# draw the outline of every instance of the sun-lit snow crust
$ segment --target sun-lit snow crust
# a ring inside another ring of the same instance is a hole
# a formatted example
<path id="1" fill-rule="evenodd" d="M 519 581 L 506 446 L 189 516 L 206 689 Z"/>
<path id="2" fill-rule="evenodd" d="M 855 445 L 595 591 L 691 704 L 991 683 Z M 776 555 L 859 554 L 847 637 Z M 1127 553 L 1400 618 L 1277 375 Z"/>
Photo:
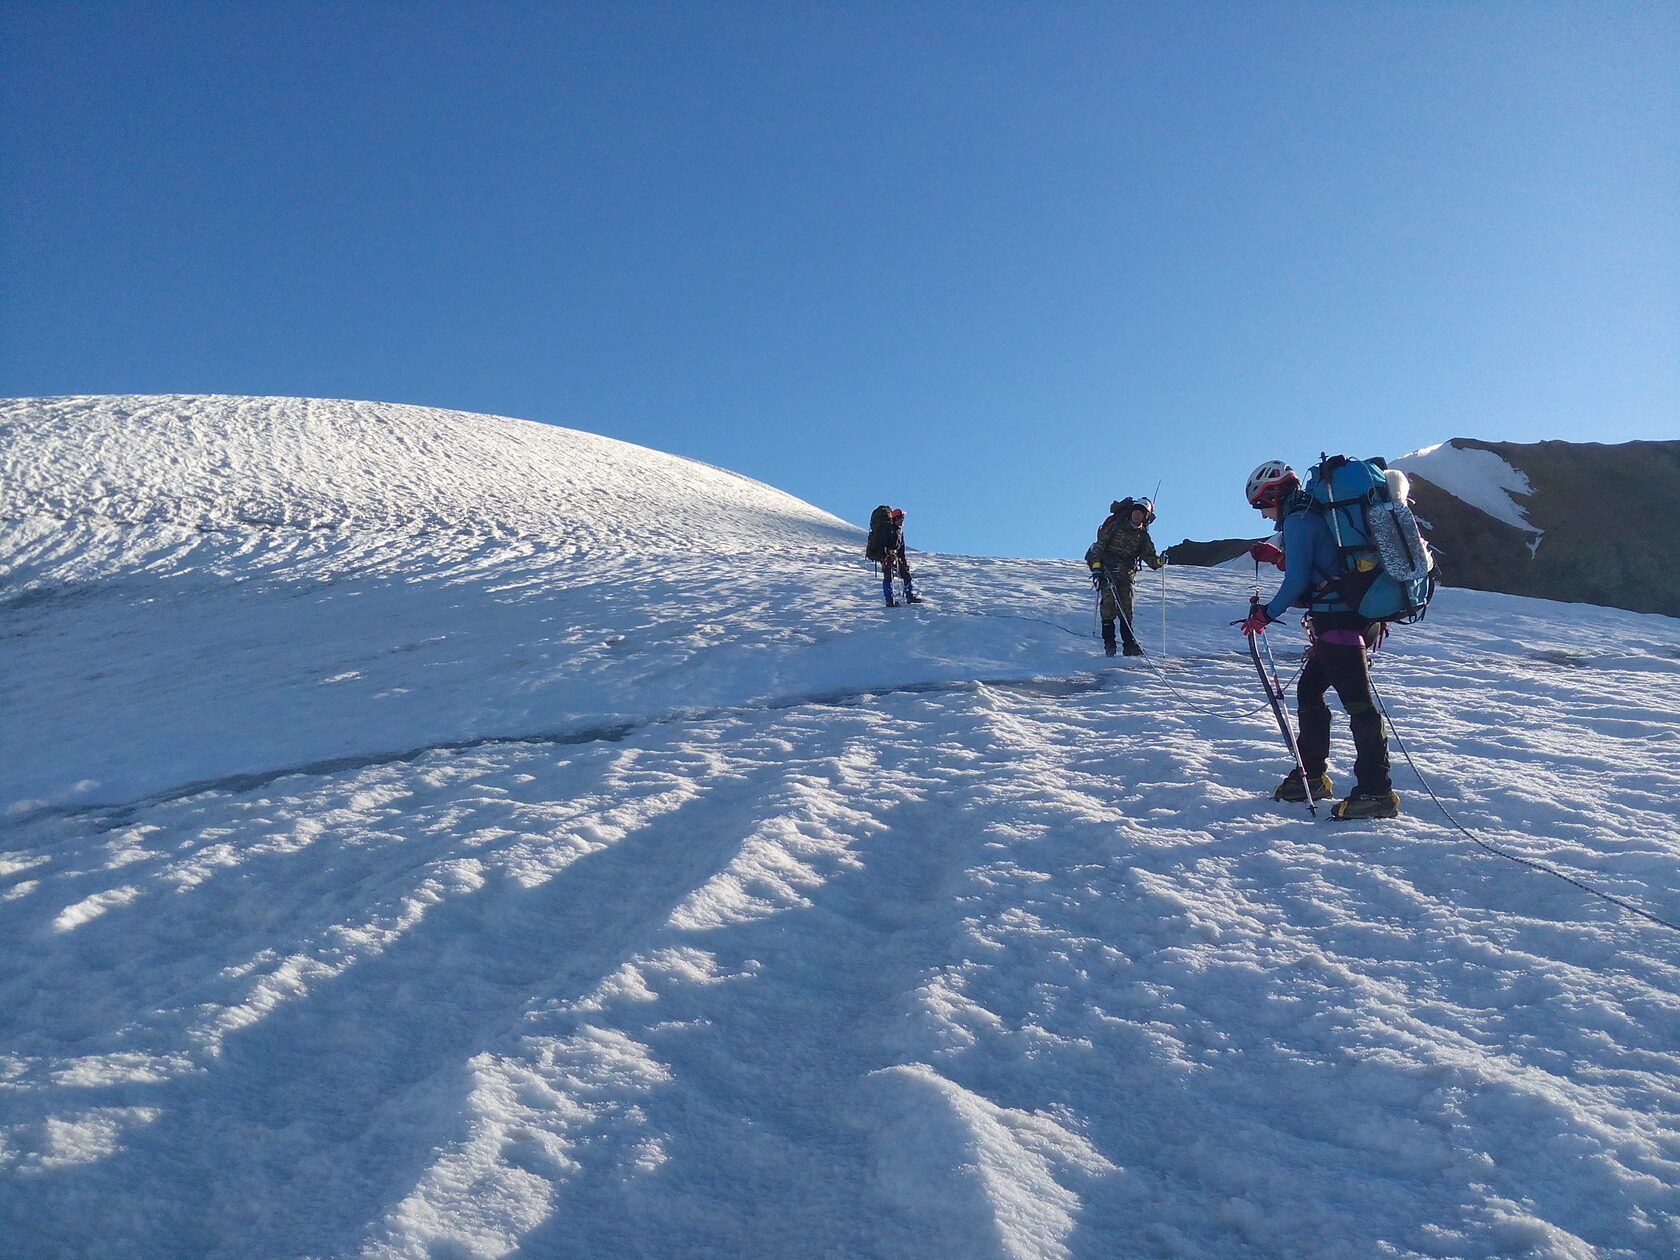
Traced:
<path id="1" fill-rule="evenodd" d="M 1088 579 L 1079 563 L 918 556 L 929 604 L 886 611 L 852 532 L 723 557 L 680 538 L 648 541 L 635 514 L 601 509 L 588 544 L 461 525 L 473 497 L 439 471 L 442 497 L 307 530 L 221 516 L 184 423 L 124 482 L 112 444 L 55 465 L 65 512 L 0 522 L 0 1256 L 729 1257 L 733 1260 L 1268 1256 L 1629 1258 L 1680 1255 L 1680 936 L 1471 844 L 1449 828 L 1402 767 L 1402 819 L 1336 826 L 1264 799 L 1285 758 L 1230 620 L 1246 607 L 1246 576 L 1171 568 L 1140 583 L 1140 632 L 1167 672 L 1095 655 Z M 1408 743 L 1459 816 L 1500 845 L 1680 920 L 1680 634 L 1669 618 L 1452 590 L 1386 647 L 1376 672 Z M 138 502 L 196 504 L 184 518 L 125 524 L 112 488 Z M 317 497 L 323 504 L 380 503 L 372 475 Z M 1272 629 L 1290 670 L 1298 630 Z M 603 481 L 636 479 L 608 458 Z M 78 487 L 72 469 L 113 469 Z"/>
<path id="2" fill-rule="evenodd" d="M 88 517 L 123 523 L 163 523 L 201 530 L 258 527 L 336 530 L 456 531 L 490 536 L 539 538 L 600 547 L 753 550 L 769 545 L 807 545 L 850 533 L 844 523 L 778 490 L 721 469 L 596 435 L 522 420 L 390 403 L 284 398 L 134 396 L 8 400 L 0 406 L 0 516 Z"/>

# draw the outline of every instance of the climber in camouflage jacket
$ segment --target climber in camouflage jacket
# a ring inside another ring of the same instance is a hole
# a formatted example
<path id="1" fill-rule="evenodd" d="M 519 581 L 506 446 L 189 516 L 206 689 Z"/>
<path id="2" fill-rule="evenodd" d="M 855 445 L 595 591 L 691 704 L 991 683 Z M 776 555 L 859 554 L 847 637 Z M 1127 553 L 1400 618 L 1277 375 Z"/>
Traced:
<path id="1" fill-rule="evenodd" d="M 1147 528 L 1155 518 L 1151 502 L 1146 498 L 1139 500 L 1127 499 L 1111 503 L 1111 513 L 1098 530 L 1096 542 L 1088 549 L 1085 558 L 1101 596 L 1100 612 L 1105 650 L 1109 656 L 1116 653 L 1116 619 L 1127 655 L 1142 655 L 1142 650 L 1133 633 L 1133 592 L 1135 571 L 1145 564 L 1157 570 L 1167 561 L 1156 550 Z"/>

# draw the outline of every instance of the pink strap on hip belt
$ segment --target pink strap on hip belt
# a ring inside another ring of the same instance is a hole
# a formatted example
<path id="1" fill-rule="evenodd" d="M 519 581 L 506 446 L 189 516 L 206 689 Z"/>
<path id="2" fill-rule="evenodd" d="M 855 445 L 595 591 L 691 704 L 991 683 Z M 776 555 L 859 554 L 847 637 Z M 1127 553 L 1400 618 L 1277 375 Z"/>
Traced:
<path id="1" fill-rule="evenodd" d="M 1363 647 L 1367 645 L 1362 631 L 1349 629 L 1337 629 L 1317 632 L 1314 636 L 1315 641 L 1335 645 Z"/>

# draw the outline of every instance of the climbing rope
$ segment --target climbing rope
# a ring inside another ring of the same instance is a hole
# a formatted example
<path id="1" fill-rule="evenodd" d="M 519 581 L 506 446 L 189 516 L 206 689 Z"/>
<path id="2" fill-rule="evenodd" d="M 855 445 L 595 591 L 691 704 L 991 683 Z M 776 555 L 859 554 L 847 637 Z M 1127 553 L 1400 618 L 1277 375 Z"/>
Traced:
<path id="1" fill-rule="evenodd" d="M 1160 680 L 1185 708 L 1204 716 L 1234 720 L 1239 720 L 1259 714 L 1269 708 L 1269 702 L 1252 708 L 1237 710 L 1210 707 L 1198 703 L 1187 696 L 1178 688 L 1156 658 L 1146 651 L 1142 658 Z M 1020 614 L 1003 613 L 988 609 L 947 605 L 950 611 L 969 616 L 1016 620 L 1049 626 L 1079 639 L 1088 640 L 1096 637 L 1096 627 L 1100 619 L 1101 592 L 1100 588 L 1093 606 L 1093 630 L 1088 633 L 1077 631 L 1052 620 Z M 1126 618 L 1116 599 L 1117 611 L 1135 640 L 1135 632 L 1130 619 Z M 1291 687 L 1304 665 L 1304 661 L 1284 688 Z"/>
<path id="2" fill-rule="evenodd" d="M 1548 864 L 1519 854 L 1482 838 L 1458 820 L 1436 792 L 1414 759 L 1373 679 L 1371 684 L 1372 694 L 1403 756 L 1424 791 L 1455 830 L 1483 850 L 1564 882 L 1625 912 L 1680 933 L 1680 925 L 1620 896 L 1595 887 Z M 1185 708 L 1205 716 L 1238 719 L 1254 716 L 1270 707 L 1269 703 L 1238 712 L 1211 709 L 1192 700 L 1179 690 L 1157 660 L 1146 652 L 1142 657 L 1160 680 Z M 970 615 L 1027 621 L 1049 626 L 1083 640 L 1093 637 L 1044 618 L 971 609 L 952 609 Z M 1116 599 L 1117 613 L 1135 640 L 1134 628 Z M 1285 692 L 1292 689 L 1305 665 L 1305 659 L 1284 687 Z M 1094 621 L 1100 618 L 1100 591 L 1093 612 Z M 1165 604 L 1163 583 L 1163 644 L 1165 640 Z"/>
<path id="3" fill-rule="evenodd" d="M 1548 864 L 1516 853 L 1482 838 L 1459 821 L 1440 798 L 1418 766 L 1394 722 L 1373 678 L 1371 684 L 1372 694 L 1404 758 L 1424 790 L 1451 826 L 1483 850 L 1563 881 L 1626 912 L 1675 931 L 1680 931 L 1679 925 L 1627 899 L 1595 887 Z M 1162 673 L 1162 679 L 1182 701 L 1201 712 L 1210 712 L 1188 702 Z M 1301 675 L 1299 668 L 1284 689 L 1290 690 Z M 1259 565 L 1257 560 L 1255 591 L 1259 592 L 1258 579 Z"/>
<path id="4" fill-rule="evenodd" d="M 1395 741 L 1423 789 L 1452 827 L 1476 845 L 1488 852 L 1561 880 L 1624 911 L 1675 931 L 1680 931 L 1680 925 L 1615 894 L 1598 889 L 1543 862 L 1523 856 L 1481 838 L 1457 819 L 1437 794 L 1414 760 L 1373 680 L 1371 685 L 1372 693 Z"/>
<path id="5" fill-rule="evenodd" d="M 1160 680 L 1174 695 L 1184 707 L 1204 716 L 1237 720 L 1254 716 L 1270 708 L 1270 700 L 1253 708 L 1236 711 L 1212 708 L 1196 703 L 1179 690 L 1157 660 L 1145 651 L 1142 658 L 1153 669 Z M 1285 692 L 1292 687 L 1304 666 L 1304 660 L 1284 688 Z M 1121 620 L 1126 622 L 1128 631 L 1133 631 L 1130 621 L 1125 617 L 1124 610 L 1119 608 L 1117 600 L 1117 611 Z"/>

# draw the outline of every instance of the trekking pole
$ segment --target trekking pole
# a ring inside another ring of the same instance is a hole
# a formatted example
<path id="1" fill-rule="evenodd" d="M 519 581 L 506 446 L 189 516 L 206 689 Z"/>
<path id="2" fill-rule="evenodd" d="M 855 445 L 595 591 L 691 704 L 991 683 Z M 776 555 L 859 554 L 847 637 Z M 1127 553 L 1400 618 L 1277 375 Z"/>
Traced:
<path id="1" fill-rule="evenodd" d="M 1266 661 L 1261 660 L 1259 641 L 1265 633 L 1263 629 L 1247 636 L 1250 653 L 1274 716 L 1299 773 L 1309 812 L 1316 819 L 1316 808 L 1296 738 L 1283 707 L 1285 692 L 1277 674 L 1275 661 L 1268 642 L 1266 646 Z M 1251 598 L 1251 614 L 1258 611 L 1260 602 L 1257 591 Z M 1266 663 L 1270 662 L 1270 672 Z"/>
<path id="2" fill-rule="evenodd" d="M 1161 655 L 1164 661 L 1167 655 L 1167 565 L 1164 561 L 1160 568 L 1161 614 Z"/>

